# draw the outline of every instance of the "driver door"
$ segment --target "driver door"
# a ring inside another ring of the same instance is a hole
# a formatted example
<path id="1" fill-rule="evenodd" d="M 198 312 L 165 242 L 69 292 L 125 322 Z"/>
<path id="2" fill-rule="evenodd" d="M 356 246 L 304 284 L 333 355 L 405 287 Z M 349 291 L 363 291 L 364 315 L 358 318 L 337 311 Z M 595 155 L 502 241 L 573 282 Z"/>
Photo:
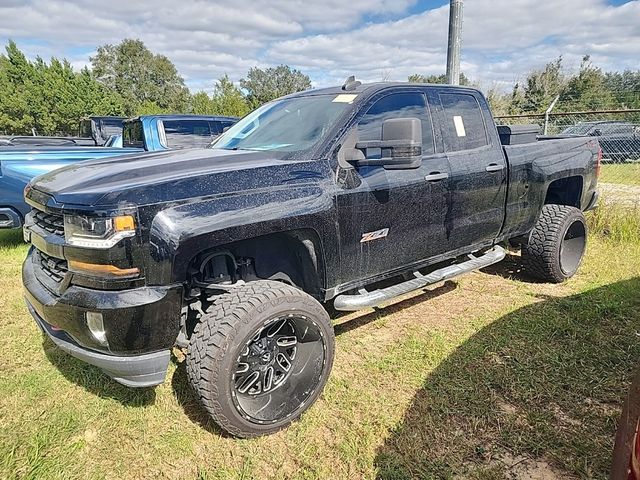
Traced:
<path id="1" fill-rule="evenodd" d="M 417 118 L 421 121 L 423 145 L 422 162 L 419 168 L 395 170 L 388 170 L 381 166 L 356 166 L 348 171 L 344 181 L 338 180 L 337 204 L 341 255 L 341 283 L 374 277 L 442 253 L 446 250 L 445 225 L 447 202 L 449 167 L 446 155 L 437 152 L 430 113 L 425 94 L 412 90 L 384 92 L 373 98 L 357 121 L 358 141 L 381 140 L 382 122 L 394 118 Z M 366 150 L 368 158 L 379 158 L 380 152 Z"/>

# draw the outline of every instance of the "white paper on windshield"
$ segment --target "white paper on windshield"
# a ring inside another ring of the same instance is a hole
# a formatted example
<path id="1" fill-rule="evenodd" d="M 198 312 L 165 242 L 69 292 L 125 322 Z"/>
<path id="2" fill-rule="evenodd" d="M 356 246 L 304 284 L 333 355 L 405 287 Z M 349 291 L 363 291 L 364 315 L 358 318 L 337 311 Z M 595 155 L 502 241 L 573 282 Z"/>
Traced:
<path id="1" fill-rule="evenodd" d="M 357 94 L 338 94 L 332 101 L 332 102 L 341 103 L 352 103 L 353 101 L 357 96 Z"/>
<path id="2" fill-rule="evenodd" d="M 457 136 L 460 137 L 465 137 L 466 133 L 464 124 L 463 120 L 461 116 L 454 116 L 453 119 L 456 130 Z"/>

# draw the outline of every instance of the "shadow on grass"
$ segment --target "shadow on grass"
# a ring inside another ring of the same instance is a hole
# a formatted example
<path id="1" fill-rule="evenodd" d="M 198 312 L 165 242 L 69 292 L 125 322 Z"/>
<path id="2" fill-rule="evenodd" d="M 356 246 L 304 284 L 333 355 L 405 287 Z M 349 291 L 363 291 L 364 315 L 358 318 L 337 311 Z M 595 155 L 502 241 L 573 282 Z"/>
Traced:
<path id="1" fill-rule="evenodd" d="M 417 392 L 402 421 L 378 450 L 375 462 L 381 479 L 428 478 L 506 478 L 517 469 L 523 469 L 532 458 L 538 468 L 543 463 L 548 473 L 536 478 L 605 478 L 609 472 L 615 432 L 621 405 L 640 355 L 640 342 L 636 334 L 640 328 L 640 276 L 565 298 L 544 300 L 512 312 L 480 330 L 449 355 L 426 380 L 423 387 Z M 534 472 L 521 472 L 520 478 L 531 478 Z"/>
<path id="2" fill-rule="evenodd" d="M 154 404 L 156 396 L 155 388 L 130 388 L 116 382 L 96 367 L 81 361 L 67 354 L 56 346 L 47 336 L 43 334 L 43 349 L 50 362 L 59 370 L 66 379 L 82 387 L 89 392 L 103 398 L 113 399 L 126 406 L 144 406 Z"/>
<path id="3" fill-rule="evenodd" d="M 24 245 L 23 237 L 22 233 L 22 229 L 16 229 L 4 230 L 0 229 L 0 248 L 5 247 L 13 247 L 17 246 Z"/>
<path id="4" fill-rule="evenodd" d="M 524 267 L 520 256 L 509 252 L 503 260 L 480 270 L 480 271 L 488 274 L 495 275 L 508 279 L 513 279 L 529 283 L 544 283 L 544 282 L 530 275 Z"/>
<path id="5" fill-rule="evenodd" d="M 199 402 L 195 394 L 188 381 L 186 370 L 186 362 L 177 363 L 177 367 L 173 375 L 171 381 L 172 387 L 178 402 L 190 420 L 209 432 L 222 437 L 231 438 L 229 434 L 218 427 L 216 423 L 212 420 Z"/>

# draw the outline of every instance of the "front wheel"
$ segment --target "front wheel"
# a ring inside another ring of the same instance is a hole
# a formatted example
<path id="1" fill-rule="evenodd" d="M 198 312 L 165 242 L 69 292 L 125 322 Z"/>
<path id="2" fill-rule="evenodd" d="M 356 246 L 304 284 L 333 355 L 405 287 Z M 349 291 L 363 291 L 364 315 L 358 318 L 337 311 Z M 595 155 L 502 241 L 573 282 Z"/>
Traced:
<path id="1" fill-rule="evenodd" d="M 553 283 L 560 283 L 572 277 L 577 271 L 581 263 L 586 248 L 587 236 L 587 225 L 582 211 L 574 207 L 562 205 L 549 204 L 544 206 L 538 220 L 527 241 L 522 248 L 522 259 L 526 270 L 533 276 L 541 280 Z"/>
<path id="2" fill-rule="evenodd" d="M 256 281 L 235 288 L 230 292 L 218 296 L 195 328 L 188 347 L 187 368 L 189 380 L 205 409 L 218 425 L 233 435 L 241 437 L 251 437 L 273 433 L 283 428 L 301 416 L 319 396 L 328 378 L 333 362 L 335 343 L 333 329 L 328 315 L 320 303 L 307 294 L 293 287 L 275 281 Z"/>

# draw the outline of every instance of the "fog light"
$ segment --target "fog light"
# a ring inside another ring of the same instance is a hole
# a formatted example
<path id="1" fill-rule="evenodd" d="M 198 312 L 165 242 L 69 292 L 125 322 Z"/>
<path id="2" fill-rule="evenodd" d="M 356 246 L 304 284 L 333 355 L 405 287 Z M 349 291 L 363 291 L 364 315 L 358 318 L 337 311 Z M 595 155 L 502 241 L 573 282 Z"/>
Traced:
<path id="1" fill-rule="evenodd" d="M 98 342 L 102 345 L 108 346 L 108 342 L 106 336 L 106 334 L 103 323 L 103 317 L 101 313 L 97 312 L 85 312 L 86 321 L 87 325 L 91 333 Z"/>

